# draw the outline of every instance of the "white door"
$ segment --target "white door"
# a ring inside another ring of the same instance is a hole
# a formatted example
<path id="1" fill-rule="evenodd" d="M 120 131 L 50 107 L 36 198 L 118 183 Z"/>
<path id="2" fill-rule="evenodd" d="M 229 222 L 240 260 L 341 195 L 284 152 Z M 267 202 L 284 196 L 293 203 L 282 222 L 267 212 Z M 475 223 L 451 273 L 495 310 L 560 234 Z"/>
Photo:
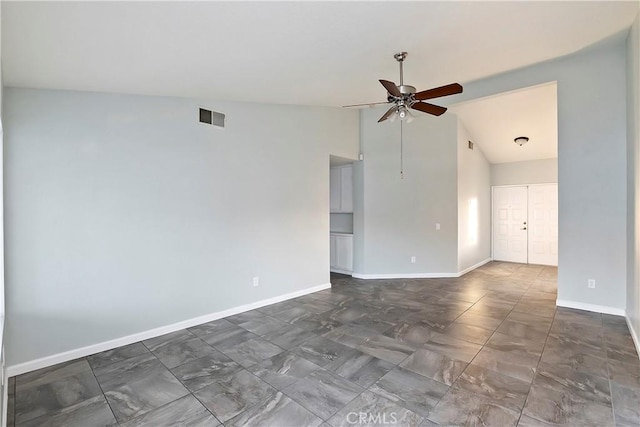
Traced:
<path id="1" fill-rule="evenodd" d="M 527 186 L 517 187 L 513 187 L 494 187 L 493 192 L 493 259 L 503 261 L 522 263 L 528 263 L 527 248 Z"/>
<path id="2" fill-rule="evenodd" d="M 529 186 L 528 200 L 528 216 L 529 220 L 528 231 L 528 262 L 532 264 L 540 264 L 557 266 L 558 262 L 558 199 L 557 184 L 546 184 L 542 185 L 533 185 Z"/>

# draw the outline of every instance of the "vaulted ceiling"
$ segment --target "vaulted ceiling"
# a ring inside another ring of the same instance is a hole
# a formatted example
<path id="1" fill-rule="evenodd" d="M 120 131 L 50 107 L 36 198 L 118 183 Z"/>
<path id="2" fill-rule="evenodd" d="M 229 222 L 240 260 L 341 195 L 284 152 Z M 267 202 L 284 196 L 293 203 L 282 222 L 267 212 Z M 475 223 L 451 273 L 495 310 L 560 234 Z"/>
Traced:
<path id="1" fill-rule="evenodd" d="M 422 89 L 457 81 L 462 83 L 571 53 L 627 30 L 638 10 L 638 2 L 290 2 L 12 2 L 2 1 L 2 62 L 5 85 L 12 86 L 180 96 L 245 101 L 332 106 L 384 100 L 384 91 L 377 81 L 381 78 L 398 81 L 398 67 L 392 55 L 401 50 L 410 52 L 405 67 L 405 82 Z"/>
<path id="2" fill-rule="evenodd" d="M 475 100 L 452 106 L 449 110 L 457 115 L 470 134 L 474 142 L 479 146 L 490 163 L 501 163 L 552 158 L 557 158 L 558 137 L 557 108 L 557 85 L 553 82 L 551 83 Z M 530 137 L 529 142 L 520 147 L 513 139 L 520 136 Z"/>

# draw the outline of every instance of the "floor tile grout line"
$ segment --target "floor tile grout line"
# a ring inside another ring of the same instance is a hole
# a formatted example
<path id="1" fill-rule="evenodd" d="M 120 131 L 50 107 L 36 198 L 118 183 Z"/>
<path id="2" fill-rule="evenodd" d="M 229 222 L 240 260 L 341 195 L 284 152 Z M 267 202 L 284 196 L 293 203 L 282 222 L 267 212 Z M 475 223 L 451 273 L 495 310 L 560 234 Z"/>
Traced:
<path id="1" fill-rule="evenodd" d="M 351 383 L 357 386 L 363 390 L 352 399 L 332 414 L 327 418 L 321 417 L 311 411 L 304 405 L 293 397 L 288 395 L 282 390 L 276 389 L 281 393 L 300 405 L 327 423 L 329 419 L 345 408 L 359 397 L 366 391 L 370 391 L 368 387 L 363 387 L 358 384 L 353 382 L 348 379 L 336 374 L 322 366 L 317 365 L 315 366 L 319 366 L 320 370 L 324 370 L 338 376 L 342 379 Z M 328 338 L 318 335 L 318 336 L 310 338 L 299 344 L 301 345 L 310 340 L 319 337 Z M 298 382 L 303 379 L 297 379 L 296 381 L 285 388 L 286 388 Z M 382 335 L 385 332 L 382 332 L 371 330 L 378 333 L 378 335 Z M 363 343 L 363 344 L 369 341 L 372 338 L 367 338 Z M 361 351 L 357 348 L 348 347 L 354 350 Z M 401 363 L 405 360 L 411 356 L 409 355 L 399 363 Z M 393 369 L 399 366 L 399 364 L 395 364 Z M 367 329 L 369 329 L 365 327 L 360 325 L 356 325 Z M 347 324 L 355 324 L 352 322 L 348 322 Z M 290 321 L 286 323 L 293 325 Z M 336 342 L 337 344 L 344 345 L 338 342 Z M 336 307 L 337 310 L 341 307 Z M 331 311 L 330 309 L 326 311 Z M 289 351 L 288 349 L 284 351 Z M 374 357 L 376 356 L 368 355 Z M 336 341 L 330 340 L 334 342 Z M 306 360 L 305 358 L 302 359 Z M 379 396 L 378 394 L 375 395 Z"/>
<path id="2" fill-rule="evenodd" d="M 308 408 L 301 402 L 294 397 L 284 392 L 286 391 L 283 390 L 303 380 L 305 378 L 298 378 L 292 383 L 283 388 L 282 390 L 272 385 L 265 380 L 261 378 L 254 373 L 245 368 L 244 369 L 246 370 L 257 378 L 261 381 L 264 382 L 274 389 L 290 399 L 302 407 L 310 413 L 324 421 L 328 423 L 328 419 L 335 415 L 338 412 L 346 407 L 350 403 L 357 398 L 357 396 L 335 412 L 333 413 L 326 419 L 318 415 Z M 367 390 L 367 389 L 341 376 L 330 371 L 324 367 L 318 365 L 300 356 L 296 355 L 302 359 L 313 364 L 319 368 L 315 371 L 323 370 L 332 374 L 338 376 L 342 379 L 355 385 L 358 387 L 363 389 L 358 395 L 358 396 Z M 252 366 L 258 365 L 260 363 L 253 365 Z"/>
<path id="3" fill-rule="evenodd" d="M 451 390 L 453 387 L 457 382 L 460 377 L 464 372 L 464 370 L 454 381 L 451 385 L 447 385 L 443 383 L 441 383 L 445 385 L 448 387 L 446 392 L 439 398 L 437 403 L 429 410 L 428 415 L 423 419 L 428 419 L 429 421 L 436 422 L 429 418 L 429 415 L 430 417 L 432 411 L 435 410 L 438 405 Z M 486 296 L 486 289 L 485 292 L 482 297 L 481 297 L 462 313 L 451 322 L 449 326 L 454 323 L 460 317 L 465 313 L 467 312 L 476 304 L 483 298 Z M 488 340 L 487 340 L 481 347 L 474 357 L 465 367 L 465 371 L 470 366 L 472 362 L 484 347 L 484 346 Z M 450 358 L 453 360 L 457 360 L 458 359 Z M 497 328 L 493 330 L 495 334 L 495 331 Z"/>
<path id="4" fill-rule="evenodd" d="M 601 314 L 601 320 L 603 333 L 602 338 L 604 346 L 606 366 L 607 368 L 607 378 L 609 386 L 610 397 L 611 401 L 611 406 L 613 421 L 613 425 L 616 425 L 616 414 L 613 395 L 613 389 L 610 369 L 608 348 L 604 334 L 604 319 Z"/>
<path id="5" fill-rule="evenodd" d="M 544 345 L 543 346 L 540 357 L 536 366 L 536 370 L 530 384 L 520 415 L 518 419 L 518 425 L 524 413 L 525 408 L 530 394 L 533 387 L 533 383 L 535 380 L 535 376 L 538 375 L 539 370 L 539 366 L 541 362 L 542 356 L 547 345 L 547 342 L 549 338 L 551 331 L 557 312 L 557 306 L 553 316 L 552 321 L 546 336 Z M 542 421 L 544 420 L 539 420 Z"/>
<path id="6" fill-rule="evenodd" d="M 397 365 L 388 372 L 390 372 L 395 369 L 399 368 L 400 369 L 404 369 L 414 374 L 424 378 L 438 383 L 443 385 L 447 387 L 447 391 L 443 393 L 443 394 L 428 412 L 429 413 L 431 412 L 448 392 L 452 386 L 446 384 L 432 378 L 427 377 L 421 374 L 405 368 L 401 367 Z M 381 395 L 375 391 L 370 389 L 375 385 L 382 379 L 382 377 L 373 384 L 367 388 L 367 392 L 368 391 L 379 396 L 384 398 L 405 409 L 420 415 L 416 412 L 408 408 L 397 402 L 392 401 L 384 396 Z M 424 423 L 424 420 L 428 419 L 428 415 L 422 417 Z M 399 399 L 403 401 L 406 399 Z"/>
<path id="7" fill-rule="evenodd" d="M 485 342 L 482 347 L 467 366 L 471 365 L 478 355 L 483 350 L 485 346 L 498 331 L 502 325 L 513 311 L 516 307 L 522 300 L 527 293 L 528 290 L 531 289 L 532 284 L 530 284 L 520 297 L 513 307 L 502 321 L 494 331 L 490 338 Z M 533 385 L 533 381 L 535 378 L 535 373 L 529 384 L 529 389 L 527 390 L 527 394 L 520 410 L 520 414 L 516 423 L 516 426 L 520 422 L 520 418 L 522 418 L 522 414 L 527 403 L 527 399 L 529 398 L 529 394 Z M 544 344 L 539 356 L 542 357 L 542 353 L 544 350 Z M 549 331 L 547 331 L 547 338 L 549 335 Z M 540 275 L 540 271 L 536 277 L 536 278 Z M 538 358 L 538 364 L 540 361 Z M 496 370 L 492 372 L 497 372 Z M 555 318 L 555 311 L 554 316 Z M 492 371 L 491 369 L 488 370 Z M 546 345 L 546 339 L 545 342 Z M 552 322 L 553 324 L 553 319 Z M 536 367 L 537 369 L 537 364 Z M 505 374 L 500 374 L 503 375 Z M 457 378 L 456 381 L 457 383 Z"/>
<path id="8" fill-rule="evenodd" d="M 121 424 L 117 417 L 108 399 L 100 381 L 99 381 L 91 363 L 89 362 L 88 357 L 86 357 L 82 358 L 86 361 L 89 366 L 91 370 L 92 374 L 96 381 L 104 399 L 108 406 L 117 424 L 119 425 Z"/>
<path id="9" fill-rule="evenodd" d="M 329 424 L 329 419 L 330 419 L 342 410 L 349 406 L 352 402 L 358 399 L 364 392 L 369 391 L 365 388 L 361 387 L 363 390 L 358 393 L 354 398 L 350 400 L 343 406 L 333 413 L 328 417 L 322 420 L 328 424 Z"/>
<path id="10" fill-rule="evenodd" d="M 211 411 L 205 404 L 198 399 L 194 392 L 193 392 L 184 384 L 164 362 L 152 351 L 148 347 L 143 341 L 139 341 L 165 368 L 185 389 L 188 393 L 186 394 L 149 411 L 150 412 L 175 402 L 185 397 L 189 394 L 195 398 L 221 425 L 222 423 Z M 214 347 L 207 343 L 200 337 L 188 331 L 188 332 L 197 337 L 202 341 L 208 346 L 217 351 Z M 174 369 L 187 363 L 200 359 L 199 358 L 181 364 L 173 368 Z M 145 415 L 144 413 L 139 416 Z"/>
<path id="11" fill-rule="evenodd" d="M 451 385 L 447 385 L 443 383 L 440 383 L 445 385 L 448 387 L 446 392 L 442 394 L 442 395 L 429 411 L 427 416 L 425 416 L 425 419 L 429 419 L 430 421 L 435 422 L 429 418 L 428 418 L 431 414 L 431 413 L 438 405 L 442 400 L 450 391 L 453 386 L 457 380 L 457 377 L 456 379 Z M 438 380 L 433 380 L 436 381 Z"/>
<path id="12" fill-rule="evenodd" d="M 486 345 L 497 332 L 500 327 L 514 310 L 517 305 L 522 299 L 526 293 L 526 290 L 517 301 L 512 308 L 494 330 L 492 334 L 485 342 L 480 349 L 475 355 L 470 362 L 469 361 L 465 370 L 470 366 L 484 348 Z M 530 289 L 531 285 L 528 286 L 527 291 Z M 490 371 L 497 372 L 492 370 Z"/>
<path id="13" fill-rule="evenodd" d="M 516 306 L 520 303 L 526 294 L 526 292 L 530 289 L 531 289 L 532 284 L 530 284 L 517 301 L 513 306 L 513 307 L 507 314 L 499 325 L 495 328 L 493 333 L 481 348 L 475 355 L 472 360 L 468 363 L 464 370 L 456 379 L 451 385 L 449 390 L 452 390 L 451 389 L 458 380 L 463 373 L 464 373 L 477 357 L 480 352 L 484 349 L 486 345 L 497 332 L 498 330 L 505 321 L 514 310 Z M 528 394 L 527 392 L 527 396 L 520 411 L 520 413 L 518 417 L 518 423 L 522 415 L 524 408 L 526 404 L 526 399 L 528 398 Z M 529 389 L 528 392 L 530 392 L 533 381 L 533 377 L 529 385 Z M 488 369 L 489 371 L 496 372 L 501 375 L 505 375 L 499 372 Z M 484 296 L 478 300 L 479 301 L 483 298 L 484 298 Z M 541 356 L 543 350 L 541 350 Z M 554 313 L 554 318 L 555 316 L 555 311 Z M 544 345 L 543 348 L 544 350 Z M 435 405 L 434 408 L 435 410 Z"/>
<path id="14" fill-rule="evenodd" d="M 435 409 L 445 396 L 449 393 L 460 377 L 472 363 L 488 342 L 491 338 L 487 339 L 480 349 L 471 360 L 466 364 L 465 369 L 454 381 L 450 386 L 449 384 L 447 391 L 442 395 L 438 401 L 429 412 L 429 415 L 424 419 L 428 419 L 431 421 L 428 417 L 433 409 Z M 526 293 L 526 290 L 520 297 L 514 305 L 507 315 L 503 320 L 494 330 L 492 336 L 494 335 L 502 324 L 515 308 L 515 307 L 522 299 Z M 452 321 L 451 323 L 453 323 L 466 312 L 469 310 L 486 296 L 486 291 L 485 294 L 481 297 L 466 310 Z M 520 411 L 520 417 L 522 414 L 522 408 Z M 527 290 L 531 288 L 530 284 Z M 453 360 L 457 360 L 459 359 L 451 358 Z M 504 375 L 502 374 L 498 372 L 498 374 Z M 523 407 L 524 409 L 524 402 Z"/>
<path id="15" fill-rule="evenodd" d="M 219 424 L 220 425 L 224 425 L 220 419 L 216 417 L 214 413 L 195 395 L 195 392 L 193 392 L 187 388 L 187 391 L 188 389 L 190 395 L 204 407 L 207 412 L 211 414 L 211 415 Z"/>

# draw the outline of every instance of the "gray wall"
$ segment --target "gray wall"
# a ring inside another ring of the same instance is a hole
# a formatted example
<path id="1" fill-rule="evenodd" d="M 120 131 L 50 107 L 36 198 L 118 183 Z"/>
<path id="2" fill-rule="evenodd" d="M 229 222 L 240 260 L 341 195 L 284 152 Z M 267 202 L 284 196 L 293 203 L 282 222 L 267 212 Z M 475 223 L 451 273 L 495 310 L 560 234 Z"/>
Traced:
<path id="1" fill-rule="evenodd" d="M 473 150 L 468 149 L 468 141 L 474 139 L 468 131 L 458 119 L 457 136 L 457 183 L 458 205 L 458 266 L 457 271 L 462 271 L 491 257 L 491 198 L 490 165 L 479 146 L 475 145 Z"/>
<path id="2" fill-rule="evenodd" d="M 6 187 L 8 358 L 12 365 L 319 285 L 329 283 L 329 154 L 356 159 L 359 141 L 358 112 L 346 109 L 267 105 L 170 98 L 5 88 Z M 199 105 L 227 113 L 227 128 L 223 130 L 196 123 Z M 260 287 L 252 287 L 252 276 L 260 276 Z"/>
<path id="3" fill-rule="evenodd" d="M 0 229 L 0 337 L 0 357 L 6 360 L 5 345 L 5 289 L 4 264 L 4 190 L 2 192 L 3 196 L 0 201 L 0 222 L 3 226 Z M 1 56 L 1 33 L 1 24 L 2 20 L 1 11 L 2 7 L 0 7 L 0 188 L 4 188 L 3 180 L 4 174 L 4 164 L 3 155 L 4 151 L 3 130 L 4 123 L 2 110 L 3 98 L 3 82 Z M 8 384 L 6 380 L 6 369 L 2 367 L 0 373 L 2 379 L 0 389 L 0 425 L 6 425 Z"/>
<path id="4" fill-rule="evenodd" d="M 623 39 L 617 38 L 608 44 L 566 57 L 516 70 L 466 84 L 464 93 L 450 98 L 451 104 L 557 80 L 558 98 L 559 261 L 558 296 L 560 300 L 611 307 L 622 310 L 626 307 L 626 237 L 627 233 L 626 178 L 626 94 L 625 89 L 626 47 Z M 587 281 L 591 278 L 597 279 L 597 289 L 587 289 Z"/>
<path id="5" fill-rule="evenodd" d="M 540 184 L 547 183 L 558 183 L 558 161 L 556 157 L 551 159 L 546 159 L 516 162 L 496 164 L 491 164 L 491 185 L 497 186 L 504 185 Z"/>
<path id="6" fill-rule="evenodd" d="M 361 141 L 364 158 L 362 164 L 363 190 L 363 223 L 361 235 L 357 229 L 358 217 L 354 218 L 355 233 L 363 247 L 363 255 L 355 263 L 356 273 L 367 274 L 395 274 L 448 273 L 457 272 L 457 200 L 456 145 L 457 117 L 449 114 L 437 118 L 416 112 L 416 119 L 404 127 L 404 180 L 400 176 L 400 123 L 377 123 L 378 118 L 385 112 L 384 107 L 361 110 Z M 441 223 L 441 230 L 436 232 L 435 223 Z M 410 263 L 411 256 L 416 256 L 416 264 Z"/>
<path id="7" fill-rule="evenodd" d="M 628 227 L 627 258 L 628 269 L 627 274 L 627 303 L 626 312 L 634 331 L 637 342 L 640 342 L 640 277 L 640 241 L 639 237 L 640 229 L 640 121 L 640 102 L 639 97 L 640 89 L 640 13 L 636 18 L 627 39 L 627 153 L 627 198 L 627 223 Z"/>
<path id="8" fill-rule="evenodd" d="M 353 271 L 357 273 L 361 273 L 365 271 L 364 262 L 364 227 L 365 223 L 364 212 L 364 195 L 365 191 L 364 178 L 364 161 L 357 161 L 353 163 L 354 202 L 353 223 Z M 360 120 L 360 129 L 362 134 L 362 120 Z M 359 144 L 362 146 L 362 139 Z"/>

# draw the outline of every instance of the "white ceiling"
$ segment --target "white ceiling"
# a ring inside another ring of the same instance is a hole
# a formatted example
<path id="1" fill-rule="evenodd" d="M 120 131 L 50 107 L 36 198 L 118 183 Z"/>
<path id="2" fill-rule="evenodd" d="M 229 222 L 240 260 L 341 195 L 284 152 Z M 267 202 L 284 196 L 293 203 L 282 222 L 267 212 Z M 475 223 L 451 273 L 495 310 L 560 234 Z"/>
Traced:
<path id="1" fill-rule="evenodd" d="M 24 2 L 2 1 L 2 62 L 5 86 L 13 86 L 181 96 L 244 101 L 335 106 L 384 100 L 384 91 L 377 81 L 381 78 L 398 81 L 398 68 L 392 54 L 401 50 L 410 52 L 405 67 L 405 81 L 420 90 L 456 81 L 461 83 L 571 53 L 628 29 L 638 10 L 638 2 L 267 2 Z"/>
<path id="2" fill-rule="evenodd" d="M 557 85 L 552 83 L 467 102 L 450 107 L 449 111 L 456 114 L 469 132 L 473 142 L 480 146 L 489 163 L 501 163 L 553 158 L 557 158 Z M 529 142 L 520 147 L 513 140 L 520 136 L 530 137 Z"/>

